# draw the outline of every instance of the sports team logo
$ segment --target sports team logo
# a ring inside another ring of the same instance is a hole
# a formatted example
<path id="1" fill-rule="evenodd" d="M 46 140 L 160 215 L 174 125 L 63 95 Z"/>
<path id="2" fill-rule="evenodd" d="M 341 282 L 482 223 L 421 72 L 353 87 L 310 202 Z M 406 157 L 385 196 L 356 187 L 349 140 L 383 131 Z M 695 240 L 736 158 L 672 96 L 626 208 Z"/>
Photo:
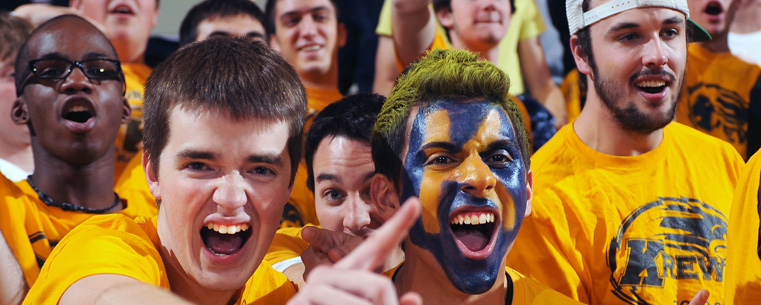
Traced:
<path id="1" fill-rule="evenodd" d="M 677 283 L 681 284 L 685 281 L 696 280 L 696 283 L 714 283 L 722 285 L 726 254 L 727 218 L 719 211 L 697 199 L 660 197 L 655 201 L 644 205 L 634 211 L 624 219 L 610 245 L 608 255 L 608 265 L 611 271 L 612 292 L 620 299 L 629 304 L 652 304 L 644 300 L 643 291 L 651 289 L 656 290 L 673 291 L 675 300 L 678 305 L 683 296 L 677 296 Z M 651 297 L 645 299 L 653 301 Z"/>
<path id="2" fill-rule="evenodd" d="M 742 144 L 746 143 L 747 137 L 748 111 L 748 102 L 743 99 L 738 93 L 724 88 L 716 84 L 706 84 L 702 82 L 687 88 L 687 100 L 690 109 L 689 118 L 693 125 L 698 127 L 710 134 L 717 136 L 723 133 L 723 138 L 732 143 Z"/>

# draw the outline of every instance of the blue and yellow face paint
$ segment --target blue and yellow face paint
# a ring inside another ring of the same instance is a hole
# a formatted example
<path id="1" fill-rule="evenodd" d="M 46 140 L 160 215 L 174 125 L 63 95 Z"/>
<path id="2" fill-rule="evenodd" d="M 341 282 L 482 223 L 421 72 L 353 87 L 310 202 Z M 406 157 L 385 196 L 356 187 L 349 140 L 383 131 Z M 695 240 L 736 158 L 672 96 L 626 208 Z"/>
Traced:
<path id="1" fill-rule="evenodd" d="M 493 286 L 500 272 L 504 272 L 504 260 L 508 248 L 514 241 L 525 213 L 527 200 L 526 177 L 527 173 L 514 128 L 505 112 L 498 104 L 481 100 L 437 100 L 419 108 L 410 129 L 409 144 L 404 154 L 402 178 L 402 202 L 412 196 L 419 196 L 424 212 L 409 233 L 412 243 L 431 252 L 456 288 L 466 293 L 475 294 L 483 293 Z"/>

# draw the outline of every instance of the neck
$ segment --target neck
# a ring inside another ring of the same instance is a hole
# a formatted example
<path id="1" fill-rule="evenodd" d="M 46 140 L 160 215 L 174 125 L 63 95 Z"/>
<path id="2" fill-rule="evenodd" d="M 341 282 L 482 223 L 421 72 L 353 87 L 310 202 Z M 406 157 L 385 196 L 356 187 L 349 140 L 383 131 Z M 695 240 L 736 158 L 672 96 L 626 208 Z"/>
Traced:
<path id="1" fill-rule="evenodd" d="M 454 49 L 467 50 L 473 52 L 478 52 L 480 60 L 487 60 L 493 64 L 497 65 L 499 60 L 499 44 L 467 44 L 456 35 L 450 35 L 452 45 Z"/>
<path id="2" fill-rule="evenodd" d="M 299 73 L 299 77 L 302 83 L 306 87 L 310 87 L 324 89 L 338 89 L 338 67 L 335 60 L 328 72 L 324 74 L 316 72 L 307 72 L 303 71 Z"/>
<path id="3" fill-rule="evenodd" d="M 115 147 L 111 147 L 107 153 L 92 162 L 80 165 L 73 165 L 60 158 L 49 153 L 35 141 L 33 141 L 34 166 L 33 179 L 39 190 L 47 195 L 57 202 L 68 202 L 83 207 L 95 209 L 101 209 L 114 205 L 114 171 Z M 120 210 L 122 206 L 118 206 L 107 212 L 114 212 Z"/>
<path id="4" fill-rule="evenodd" d="M 205 305 L 211 305 L 234 304 L 238 296 L 237 291 L 221 291 L 208 289 L 203 287 L 194 280 L 188 277 L 188 275 L 181 266 L 174 255 L 162 245 L 159 245 L 160 254 L 164 263 L 172 292 L 177 295 L 194 304 Z M 161 242 L 161 232 L 159 232 L 159 242 Z M 161 230 L 160 226 L 157 230 Z"/>
<path id="5" fill-rule="evenodd" d="M 467 294 L 454 287 L 447 276 L 431 253 L 405 241 L 405 262 L 398 270 L 394 282 L 399 295 L 412 291 L 420 294 L 425 304 L 500 304 L 504 303 L 507 290 L 507 281 L 504 271 L 500 273 L 493 287 L 485 293 L 476 295 Z"/>
<path id="6" fill-rule="evenodd" d="M 736 14 L 731 26 L 731 32 L 741 34 L 753 33 L 761 31 L 761 13 L 761 1 L 756 1 L 750 0 L 748 1 L 740 1 L 735 5 L 738 5 Z"/>
<path id="7" fill-rule="evenodd" d="M 110 39 L 115 48 L 119 59 L 122 63 L 143 63 L 144 61 L 145 50 L 147 46 L 147 40 L 141 43 L 136 41 L 131 41 L 126 38 L 117 38 L 113 39 Z"/>
<path id="8" fill-rule="evenodd" d="M 7 143 L 3 143 L 0 147 L 0 158 L 14 164 L 20 168 L 27 172 L 32 172 L 34 168 L 34 162 L 31 145 L 27 143 L 20 145 L 12 145 Z"/>
<path id="9" fill-rule="evenodd" d="M 730 51 L 728 44 L 728 31 L 724 31 L 724 32 L 716 34 L 717 35 L 712 35 L 712 40 L 703 42 L 696 43 L 701 47 L 705 49 L 714 53 L 725 53 Z"/>
<path id="10" fill-rule="evenodd" d="M 602 102 L 592 86 L 588 90 L 589 94 L 585 106 L 573 125 L 574 130 L 584 144 L 597 151 L 605 154 L 619 156 L 634 156 L 646 153 L 656 148 L 661 142 L 663 138 L 663 129 L 659 129 L 653 132 L 645 134 L 627 130 L 622 128 L 608 108 Z M 591 79 L 587 82 L 591 84 Z"/>

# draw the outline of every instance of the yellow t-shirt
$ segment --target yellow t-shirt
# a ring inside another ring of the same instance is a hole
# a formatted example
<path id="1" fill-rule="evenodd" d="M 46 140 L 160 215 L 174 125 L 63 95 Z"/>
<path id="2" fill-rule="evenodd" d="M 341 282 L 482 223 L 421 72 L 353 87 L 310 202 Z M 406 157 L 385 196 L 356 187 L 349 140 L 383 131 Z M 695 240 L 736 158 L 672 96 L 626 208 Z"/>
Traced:
<path id="1" fill-rule="evenodd" d="M 538 305 L 553 304 L 582 304 L 562 294 L 549 288 L 543 284 L 533 279 L 527 277 L 517 271 L 509 267 L 505 267 L 506 273 L 512 282 L 512 288 L 513 294 L 511 303 L 504 302 L 507 305 L 527 305 L 534 304 Z M 396 267 L 382 273 L 394 280 L 396 273 L 403 264 L 403 263 Z"/>
<path id="2" fill-rule="evenodd" d="M 676 121 L 695 128 L 701 131 L 726 141 L 733 145 L 745 160 L 751 157 L 747 152 L 748 134 L 759 131 L 748 131 L 749 109 L 751 104 L 761 103 L 761 66 L 746 62 L 728 52 L 722 53 L 714 53 L 694 43 L 689 45 L 685 79 L 677 109 Z"/>
<path id="3" fill-rule="evenodd" d="M 134 220 L 119 214 L 93 217 L 73 230 L 52 253 L 48 262 L 43 267 L 37 282 L 30 290 L 23 304 L 57 304 L 61 296 L 73 283 L 87 276 L 99 274 L 115 274 L 127 276 L 142 282 L 169 289 L 170 285 L 163 260 L 158 250 L 159 240 L 156 228 L 156 217 L 138 217 Z M 252 277 L 246 284 L 244 290 L 236 304 L 283 304 L 296 293 L 293 286 L 281 273 L 275 272 L 267 262 L 263 261 Z"/>
<path id="4" fill-rule="evenodd" d="M 36 193 L 29 185 L 26 180 L 13 184 L 3 176 L 0 182 L 0 228 L 22 269 L 28 284 L 32 285 L 38 277 L 41 267 L 61 239 L 73 228 L 96 214 L 72 211 L 65 211 L 60 208 L 48 206 L 41 201 Z M 157 215 L 157 209 L 154 202 L 145 202 L 138 198 L 120 196 L 126 207 L 118 213 L 131 217 Z"/>
<path id="5" fill-rule="evenodd" d="M 510 77 L 511 84 L 510 89 L 510 94 L 519 95 L 524 92 L 524 85 L 521 72 L 521 68 L 518 53 L 518 41 L 539 36 L 546 28 L 540 12 L 534 0 L 515 0 L 515 12 L 512 16 L 511 23 L 505 36 L 499 44 L 500 49 L 498 67 L 507 73 Z M 390 36 L 392 32 L 391 7 L 391 1 L 386 0 L 383 5 L 376 30 L 377 35 Z M 437 21 L 437 32 L 443 33 L 443 30 Z M 446 42 L 446 37 L 442 36 Z"/>
<path id="6" fill-rule="evenodd" d="M 709 289 L 709 304 L 723 303 L 724 280 L 723 265 L 727 256 L 726 246 L 727 218 L 730 214 L 731 199 L 743 165 L 742 159 L 731 145 L 678 123 L 671 123 L 665 127 L 662 143 L 652 151 L 633 157 L 612 156 L 598 152 L 583 143 L 573 129 L 573 124 L 566 125 L 532 157 L 534 184 L 532 213 L 524 221 L 514 247 L 508 256 L 508 265 L 560 292 L 587 304 L 686 304 L 701 288 Z"/>
<path id="7" fill-rule="evenodd" d="M 759 198 L 761 194 L 759 187 L 759 180 L 761 173 L 761 153 L 757 152 L 749 161 L 742 173 L 742 177 L 734 194 L 733 205 L 729 223 L 728 250 L 725 271 L 725 305 L 739 304 L 757 304 L 761 298 L 761 246 Z"/>
<path id="8" fill-rule="evenodd" d="M 298 257 L 309 247 L 309 243 L 303 240 L 301 233 L 304 227 L 287 227 L 278 229 L 278 230 L 264 258 L 266 261 L 270 262 L 274 265 L 283 261 L 297 257 Z"/>
<path id="9" fill-rule="evenodd" d="M 155 202 L 155 199 L 150 192 L 144 170 L 143 171 L 142 160 L 143 153 L 141 151 L 133 157 L 131 161 L 127 165 L 118 179 L 115 184 L 114 189 L 121 196 L 129 198 L 140 198 L 140 200 L 148 203 Z"/>
<path id="10" fill-rule="evenodd" d="M 281 218 L 281 228 L 290 227 L 301 227 L 307 224 L 319 224 L 315 211 L 313 194 L 307 186 L 307 171 L 304 159 L 302 158 L 295 177 L 293 189 L 288 202 L 285 206 L 283 214 Z M 308 112 L 304 129 L 305 135 L 314 118 L 317 114 L 330 104 L 343 98 L 342 94 L 336 89 L 325 89 L 309 87 L 305 87 L 308 105 Z"/>
<path id="11" fill-rule="evenodd" d="M 125 94 L 132 111 L 132 119 L 129 124 L 121 126 L 120 132 L 116 142 L 117 148 L 115 172 L 115 181 L 119 176 L 135 154 L 142 150 L 142 139 L 143 103 L 144 99 L 143 95 L 145 82 L 153 69 L 143 63 L 123 63 L 122 68 L 125 78 L 127 88 Z"/>

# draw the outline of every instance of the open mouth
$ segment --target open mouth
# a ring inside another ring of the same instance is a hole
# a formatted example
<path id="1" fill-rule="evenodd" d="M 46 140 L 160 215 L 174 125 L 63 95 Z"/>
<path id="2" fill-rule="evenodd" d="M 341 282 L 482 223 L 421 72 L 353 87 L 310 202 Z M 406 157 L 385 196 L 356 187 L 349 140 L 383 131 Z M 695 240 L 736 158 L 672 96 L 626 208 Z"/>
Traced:
<path id="1" fill-rule="evenodd" d="M 669 84 L 667 81 L 659 80 L 647 80 L 645 81 L 640 81 L 634 84 L 638 89 L 651 94 L 656 94 L 661 92 L 665 90 Z"/>
<path id="2" fill-rule="evenodd" d="M 451 216 L 450 221 L 450 228 L 459 244 L 462 244 L 468 250 L 474 252 L 478 252 L 487 248 L 495 232 L 497 221 L 495 214 L 487 211 L 482 211 L 478 212 L 470 212 L 458 213 Z"/>
<path id="3" fill-rule="evenodd" d="M 64 120 L 72 121 L 78 123 L 84 123 L 94 117 L 94 111 L 88 105 L 81 103 L 71 103 L 64 109 L 63 116 Z"/>
<path id="4" fill-rule="evenodd" d="M 117 5 L 112 11 L 111 9 L 111 13 L 120 14 L 125 14 L 134 15 L 134 13 L 130 7 L 126 5 Z"/>
<path id="5" fill-rule="evenodd" d="M 251 235 L 251 231 L 248 224 L 227 225 L 215 224 L 210 223 L 203 227 L 200 232 L 203 243 L 207 249 L 216 255 L 221 256 L 233 254 L 240 250 L 248 240 Z"/>
<path id="6" fill-rule="evenodd" d="M 709 3 L 704 11 L 707 14 L 715 16 L 721 14 L 723 11 L 721 4 L 714 2 L 710 3 Z"/>

